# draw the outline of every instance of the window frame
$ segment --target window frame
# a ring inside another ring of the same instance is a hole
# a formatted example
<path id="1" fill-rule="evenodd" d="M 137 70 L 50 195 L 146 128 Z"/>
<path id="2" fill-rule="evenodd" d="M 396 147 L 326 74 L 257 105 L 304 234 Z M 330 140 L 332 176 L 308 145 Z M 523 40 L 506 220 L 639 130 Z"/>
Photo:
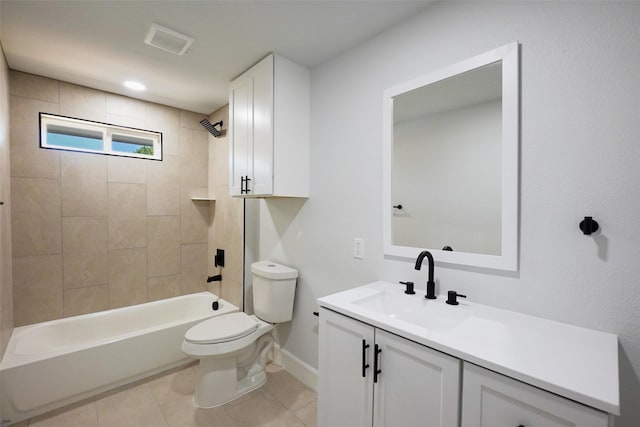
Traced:
<path id="1" fill-rule="evenodd" d="M 163 133 L 159 132 L 87 120 L 48 113 L 39 112 L 39 124 L 40 148 L 68 151 L 108 155 L 113 156 L 135 158 L 162 161 L 163 155 Z M 60 127 L 102 133 L 103 148 L 99 150 L 59 145 L 48 143 L 47 137 L 49 124 Z M 151 140 L 154 155 L 147 154 L 127 152 L 113 150 L 112 145 L 114 135 L 117 136 Z"/>

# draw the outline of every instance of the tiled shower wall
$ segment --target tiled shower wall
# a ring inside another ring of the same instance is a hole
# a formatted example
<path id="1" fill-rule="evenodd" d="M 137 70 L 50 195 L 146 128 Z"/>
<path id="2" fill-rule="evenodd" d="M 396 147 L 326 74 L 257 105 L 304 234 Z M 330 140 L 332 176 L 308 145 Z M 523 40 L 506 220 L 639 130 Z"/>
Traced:
<path id="1" fill-rule="evenodd" d="M 9 124 L 9 72 L 2 48 L 0 45 L 0 202 L 3 202 L 0 206 L 0 355 L 2 355 L 13 329 L 12 285 L 11 254 L 11 236 L 10 213 L 11 206 L 10 189 L 10 181 Z"/>
<path id="2" fill-rule="evenodd" d="M 244 225 L 244 199 L 230 197 L 228 188 L 229 176 L 229 147 L 226 132 L 228 121 L 228 105 L 213 113 L 208 120 L 213 123 L 223 120 L 223 134 L 219 139 L 209 135 L 209 186 L 211 193 L 216 199 L 212 208 L 209 229 L 209 259 L 212 261 L 216 248 L 225 249 L 225 266 L 222 270 L 210 267 L 209 274 L 222 274 L 222 280 L 212 291 L 239 307 L 243 309 L 243 259 Z"/>
<path id="3" fill-rule="evenodd" d="M 209 147 L 208 134 L 198 123 L 202 115 L 11 70 L 10 79 L 11 174 L 14 317 L 16 326 L 150 301 L 209 289 L 206 280 L 208 269 L 208 236 L 214 209 L 209 203 L 195 203 L 189 197 L 208 194 L 208 169 Z M 159 161 L 39 149 L 38 112 L 43 112 L 163 132 L 163 161 Z"/>

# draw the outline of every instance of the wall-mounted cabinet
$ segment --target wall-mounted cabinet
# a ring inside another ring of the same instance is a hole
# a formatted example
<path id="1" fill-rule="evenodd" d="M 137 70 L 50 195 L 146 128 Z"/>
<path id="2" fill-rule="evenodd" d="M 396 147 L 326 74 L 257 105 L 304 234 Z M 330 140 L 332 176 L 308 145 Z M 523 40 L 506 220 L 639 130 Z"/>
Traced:
<path id="1" fill-rule="evenodd" d="M 458 427 L 460 374 L 460 360 L 393 334 L 323 308 L 320 312 L 320 337 L 318 403 L 319 426 L 387 427 L 404 426 Z"/>
<path id="2" fill-rule="evenodd" d="M 251 197 L 309 197 L 310 107 L 310 70 L 272 53 L 231 82 L 229 101 L 229 191 L 232 196 Z"/>

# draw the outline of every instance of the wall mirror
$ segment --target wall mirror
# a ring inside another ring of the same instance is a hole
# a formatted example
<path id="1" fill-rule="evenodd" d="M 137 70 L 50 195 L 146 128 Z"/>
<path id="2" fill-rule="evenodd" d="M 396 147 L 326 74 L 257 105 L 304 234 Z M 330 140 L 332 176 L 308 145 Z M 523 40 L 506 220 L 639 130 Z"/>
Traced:
<path id="1" fill-rule="evenodd" d="M 386 256 L 415 259 L 420 251 L 429 249 L 437 262 L 513 271 L 518 270 L 519 117 L 519 44 L 515 42 L 385 90 L 383 96 L 383 228 L 384 251 Z"/>

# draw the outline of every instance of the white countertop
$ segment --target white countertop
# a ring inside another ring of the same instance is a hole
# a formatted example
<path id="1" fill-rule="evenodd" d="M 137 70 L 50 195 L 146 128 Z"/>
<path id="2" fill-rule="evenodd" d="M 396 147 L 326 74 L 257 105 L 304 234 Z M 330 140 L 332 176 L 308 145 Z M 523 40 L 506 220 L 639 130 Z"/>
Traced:
<path id="1" fill-rule="evenodd" d="M 559 395 L 615 415 L 620 414 L 619 397 L 618 343 L 616 335 L 597 331 L 510 311 L 495 308 L 459 299 L 460 306 L 445 305 L 446 296 L 439 295 L 437 300 L 426 300 L 420 290 L 414 295 L 405 295 L 403 285 L 380 282 L 370 284 L 317 299 L 319 305 L 459 358 Z M 377 298 L 384 293 L 385 300 Z"/>

